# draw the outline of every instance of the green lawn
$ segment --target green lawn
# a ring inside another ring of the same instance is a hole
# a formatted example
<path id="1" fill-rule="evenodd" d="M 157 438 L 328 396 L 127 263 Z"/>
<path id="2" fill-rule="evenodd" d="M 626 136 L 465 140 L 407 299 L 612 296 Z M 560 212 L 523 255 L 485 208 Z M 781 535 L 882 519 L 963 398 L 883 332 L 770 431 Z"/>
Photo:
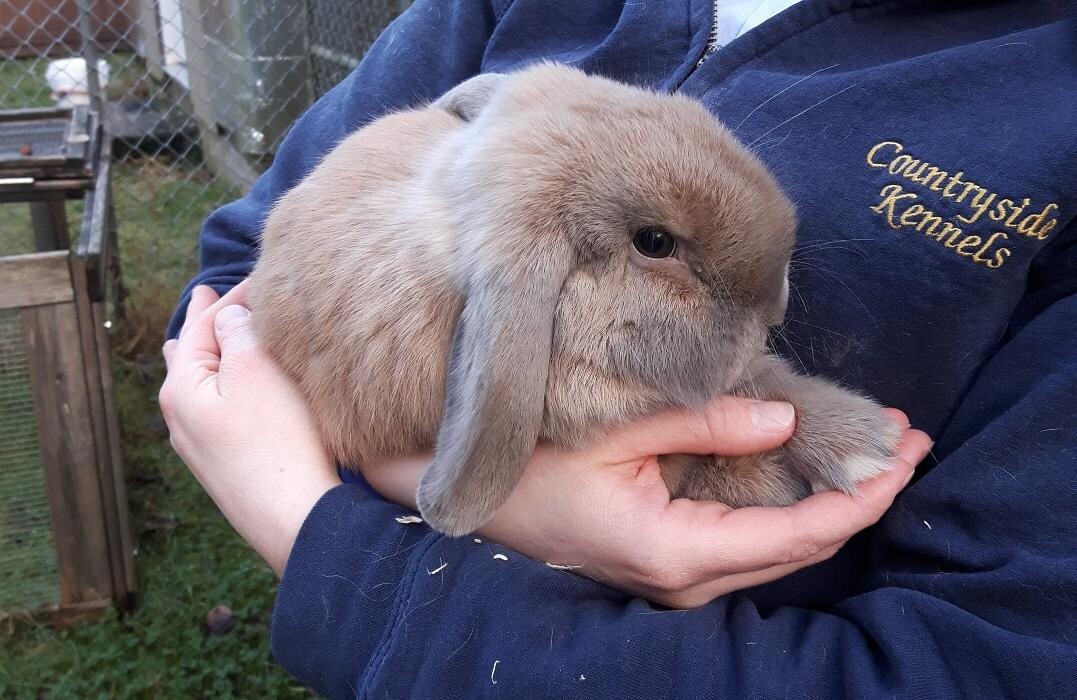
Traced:
<path id="1" fill-rule="evenodd" d="M 31 58 L 18 60 L 0 60 L 0 109 L 49 107 L 53 104 L 49 89 L 44 79 L 46 69 L 50 59 L 44 58 Z M 109 66 L 110 77 L 107 92 L 111 98 L 126 94 L 137 94 L 143 91 L 147 80 L 144 68 L 139 59 L 130 53 L 120 52 L 103 57 Z"/>
<path id="2" fill-rule="evenodd" d="M 143 158 L 116 164 L 113 183 L 125 282 L 130 292 L 127 323 L 114 328 L 116 359 L 116 398 L 122 426 L 124 454 L 142 605 L 128 617 L 110 613 L 101 619 L 61 631 L 27 625 L 0 632 L 0 698 L 116 698 L 297 697 L 307 694 L 270 659 L 266 627 L 277 583 L 273 574 L 238 538 L 169 447 L 155 398 L 165 370 L 157 354 L 163 329 L 179 291 L 197 268 L 197 231 L 202 220 L 216 205 L 237 195 L 194 166 Z M 28 243 L 28 217 L 21 206 L 0 208 L 0 256 Z M 237 623 L 229 634 L 208 637 L 202 628 L 205 614 L 218 603 L 232 607 Z M 0 96 L 13 89 L 16 73 L 10 62 L 0 62 Z M 20 82 L 24 107 L 40 92 Z M 27 73 L 21 61 L 17 72 Z M 0 458 L 0 471 L 8 467 Z"/>

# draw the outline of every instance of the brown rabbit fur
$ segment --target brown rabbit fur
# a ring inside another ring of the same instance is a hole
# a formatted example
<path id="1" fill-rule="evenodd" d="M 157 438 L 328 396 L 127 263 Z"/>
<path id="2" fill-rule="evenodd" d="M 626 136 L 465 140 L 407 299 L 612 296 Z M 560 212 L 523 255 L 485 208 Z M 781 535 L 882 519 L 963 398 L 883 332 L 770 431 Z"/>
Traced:
<path id="1" fill-rule="evenodd" d="M 646 91 L 549 63 L 510 74 L 478 76 L 429 106 L 385 116 L 345 139 L 306 179 L 278 201 L 265 225 L 260 259 L 252 275 L 252 316 L 262 342 L 305 392 L 332 455 L 348 466 L 437 448 L 417 494 L 421 513 L 434 528 L 458 536 L 483 525 L 509 496 L 539 439 L 572 448 L 597 438 L 604 430 L 666 407 L 693 407 L 722 392 L 791 400 L 799 411 L 796 435 L 780 450 L 752 458 L 663 457 L 664 475 L 674 495 L 745 505 L 790 503 L 820 488 L 854 489 L 856 482 L 884 468 L 897 432 L 875 403 L 819 379 L 799 376 L 763 349 L 768 327 L 782 320 L 788 292 L 787 271 L 796 225 L 792 207 L 765 169 L 701 105 L 685 97 Z"/>

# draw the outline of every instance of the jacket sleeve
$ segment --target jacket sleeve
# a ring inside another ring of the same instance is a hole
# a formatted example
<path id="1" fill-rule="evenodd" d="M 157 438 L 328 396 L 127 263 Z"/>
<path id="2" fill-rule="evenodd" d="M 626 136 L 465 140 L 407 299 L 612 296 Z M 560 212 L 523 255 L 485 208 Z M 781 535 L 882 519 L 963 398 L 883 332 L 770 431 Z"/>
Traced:
<path id="1" fill-rule="evenodd" d="M 1033 271 L 1034 286 L 1015 315 L 1008 335 L 983 368 L 935 449 L 942 459 L 906 491 L 867 539 L 871 571 L 851 596 L 825 609 L 756 606 L 750 590 L 690 611 L 665 611 L 484 541 L 444 538 L 420 525 L 398 525 L 399 507 L 373 500 L 349 484 L 329 492 L 311 513 L 296 542 L 279 591 L 272 635 L 276 656 L 296 677 L 331 696 L 436 697 L 1067 697 L 1077 685 L 1077 303 L 1077 245 L 1072 232 L 1050 251 L 1051 265 Z"/>
<path id="2" fill-rule="evenodd" d="M 271 167 L 257 180 L 248 195 L 215 211 L 204 223 L 200 237 L 200 271 L 185 290 L 167 330 L 167 338 L 177 336 L 194 286 L 207 284 L 222 294 L 247 276 L 255 263 L 261 228 L 271 205 L 306 175 L 339 141 L 362 125 L 390 111 L 406 108 L 435 98 L 462 81 L 480 72 L 485 47 L 503 5 L 510 0 L 418 0 L 382 33 L 358 67 L 348 78 L 321 98 L 296 123 L 281 144 Z"/>

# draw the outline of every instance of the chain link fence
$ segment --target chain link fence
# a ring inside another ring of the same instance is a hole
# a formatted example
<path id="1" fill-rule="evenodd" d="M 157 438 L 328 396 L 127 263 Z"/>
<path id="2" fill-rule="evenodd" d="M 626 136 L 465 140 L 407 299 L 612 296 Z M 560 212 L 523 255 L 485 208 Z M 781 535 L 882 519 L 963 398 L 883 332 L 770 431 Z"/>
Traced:
<path id="1" fill-rule="evenodd" d="M 408 0 L 5 0 L 0 3 L 0 110 L 82 103 L 98 105 L 116 141 L 113 182 L 127 274 L 147 292 L 130 300 L 156 323 L 174 300 L 174 279 L 163 280 L 156 295 L 153 289 L 162 270 L 179 278 L 191 275 L 197 263 L 197 229 L 208 212 L 243 193 L 267 164 L 293 121 L 318 97 L 347 75 L 382 29 L 409 4 Z M 0 255 L 31 251 L 30 216 L 20 207 L 0 204 Z"/>
<path id="2" fill-rule="evenodd" d="M 293 121 L 318 97 L 346 76 L 381 30 L 410 3 L 397 0 L 0 0 L 0 111 L 90 104 L 114 136 L 112 190 L 127 297 L 122 333 L 113 336 L 114 349 L 138 365 L 156 352 L 180 287 L 197 269 L 198 230 L 210 211 L 243 193 L 266 166 Z M 0 619 L 4 610 L 28 609 L 57 599 L 57 573 L 19 313 L 0 310 Z M 35 252 L 34 219 L 28 203 L 0 203 L 0 257 Z M 83 201 L 68 201 L 65 215 L 73 233 L 79 231 Z"/>

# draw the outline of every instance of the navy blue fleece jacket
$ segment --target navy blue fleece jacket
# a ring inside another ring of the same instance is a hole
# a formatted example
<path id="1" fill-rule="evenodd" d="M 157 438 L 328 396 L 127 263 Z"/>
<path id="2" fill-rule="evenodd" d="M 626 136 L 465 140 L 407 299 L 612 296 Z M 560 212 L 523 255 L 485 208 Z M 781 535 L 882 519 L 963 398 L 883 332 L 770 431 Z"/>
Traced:
<path id="1" fill-rule="evenodd" d="M 281 584 L 274 618 L 273 649 L 280 662 L 299 679 L 332 696 L 417 697 L 1001 697 L 1073 697 L 1077 690 L 1077 184 L 1077 22 L 1073 3 L 803 1 L 701 61 L 711 32 L 712 4 L 698 0 L 634 2 L 527 0 L 420 0 L 385 32 L 356 71 L 301 118 L 250 195 L 211 215 L 203 230 L 200 282 L 224 291 L 249 273 L 266 209 L 347 133 L 390 110 L 429 100 L 478 72 L 507 71 L 542 57 L 613 78 L 698 97 L 766 162 L 795 202 L 801 219 L 790 309 L 780 349 L 808 372 L 828 375 L 902 409 L 937 440 L 933 458 L 880 523 L 852 541 L 831 561 L 690 611 L 670 612 L 507 551 L 508 562 L 491 558 L 500 548 L 393 522 L 402 510 L 349 483 L 330 492 L 316 505 L 298 537 Z"/>

